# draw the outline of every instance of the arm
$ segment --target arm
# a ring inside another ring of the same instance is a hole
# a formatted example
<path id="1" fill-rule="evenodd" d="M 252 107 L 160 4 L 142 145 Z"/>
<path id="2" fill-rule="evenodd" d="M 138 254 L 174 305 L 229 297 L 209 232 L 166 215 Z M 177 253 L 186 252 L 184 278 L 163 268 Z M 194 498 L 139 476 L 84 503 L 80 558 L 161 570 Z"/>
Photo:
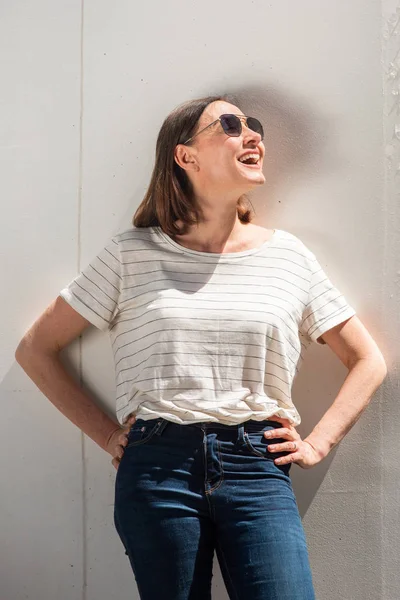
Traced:
<path id="1" fill-rule="evenodd" d="M 372 357 L 358 360 L 350 370 L 335 400 L 308 436 L 303 440 L 310 444 L 320 455 L 322 459 L 340 442 L 357 421 L 386 376 L 386 368 L 382 364 L 381 360 Z"/>
<path id="2" fill-rule="evenodd" d="M 357 421 L 386 376 L 387 370 L 385 361 L 375 342 L 356 315 L 349 320 L 331 329 L 321 336 L 339 358 L 348 367 L 349 372 L 335 400 L 307 438 L 303 440 L 308 442 L 323 459 L 343 438 Z"/>
<path id="3" fill-rule="evenodd" d="M 59 357 L 59 352 L 89 326 L 90 322 L 83 317 L 68 305 L 61 297 L 57 297 L 33 325 L 22 339 L 15 353 L 16 360 L 31 379 L 56 408 L 103 449 L 112 453 L 108 447 L 114 432 L 122 428 L 103 412 L 66 371 Z"/>

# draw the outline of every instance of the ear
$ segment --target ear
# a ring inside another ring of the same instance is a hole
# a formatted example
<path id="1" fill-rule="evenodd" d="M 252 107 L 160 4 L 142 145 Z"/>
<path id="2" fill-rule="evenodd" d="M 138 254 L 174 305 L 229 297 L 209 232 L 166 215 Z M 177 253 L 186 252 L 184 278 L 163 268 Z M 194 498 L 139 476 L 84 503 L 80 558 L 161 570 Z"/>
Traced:
<path id="1" fill-rule="evenodd" d="M 174 154 L 174 158 L 177 163 L 182 169 L 187 170 L 198 170 L 198 166 L 197 161 L 195 154 L 194 149 L 188 147 L 182 144 L 178 144 L 175 149 Z"/>

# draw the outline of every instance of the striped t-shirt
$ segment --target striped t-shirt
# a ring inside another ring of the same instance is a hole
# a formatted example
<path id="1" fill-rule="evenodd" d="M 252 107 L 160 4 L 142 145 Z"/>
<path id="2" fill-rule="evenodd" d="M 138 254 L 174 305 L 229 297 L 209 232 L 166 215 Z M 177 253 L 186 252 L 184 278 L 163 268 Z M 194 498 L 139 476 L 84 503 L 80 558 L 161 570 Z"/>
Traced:
<path id="1" fill-rule="evenodd" d="M 311 342 L 325 343 L 318 336 L 354 315 L 355 311 L 329 279 L 314 255 L 297 236 L 275 228 L 272 238 L 256 248 L 239 252 L 217 254 L 186 249 L 157 227 L 133 227 L 112 237 L 87 267 L 59 293 L 78 312 L 100 330 L 109 331 L 115 362 L 117 419 L 122 425 L 131 413 L 144 420 L 161 417 L 179 424 L 198 422 L 219 422 L 230 425 L 249 420 L 265 420 L 275 415 L 289 419 L 296 427 L 302 420 L 292 401 L 291 390 L 294 378 L 303 359 L 304 351 Z"/>

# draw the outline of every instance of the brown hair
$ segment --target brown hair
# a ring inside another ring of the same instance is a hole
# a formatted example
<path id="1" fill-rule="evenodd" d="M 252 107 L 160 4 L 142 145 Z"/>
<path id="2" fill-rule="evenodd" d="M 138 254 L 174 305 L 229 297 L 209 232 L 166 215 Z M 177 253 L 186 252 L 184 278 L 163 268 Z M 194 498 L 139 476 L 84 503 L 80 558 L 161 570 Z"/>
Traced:
<path id="1" fill-rule="evenodd" d="M 157 138 L 155 164 L 148 189 L 144 198 L 135 212 L 132 223 L 136 227 L 160 226 L 162 230 L 170 236 L 187 233 L 189 225 L 198 223 L 202 213 L 201 208 L 194 198 L 192 185 L 185 171 L 176 162 L 174 156 L 175 147 L 194 135 L 200 116 L 210 103 L 221 100 L 237 105 L 234 97 L 229 94 L 202 97 L 185 102 L 174 109 L 163 122 Z M 247 204 L 248 198 L 244 194 L 237 201 L 237 211 L 240 221 L 248 224 L 253 216 Z M 178 219 L 183 222 L 184 226 L 180 229 L 174 223 Z"/>

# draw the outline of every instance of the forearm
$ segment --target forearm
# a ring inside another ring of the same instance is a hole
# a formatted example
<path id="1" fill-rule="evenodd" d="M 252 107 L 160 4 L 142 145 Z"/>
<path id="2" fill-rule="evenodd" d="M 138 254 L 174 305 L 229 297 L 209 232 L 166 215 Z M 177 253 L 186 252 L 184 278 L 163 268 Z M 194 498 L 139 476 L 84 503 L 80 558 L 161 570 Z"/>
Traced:
<path id="1" fill-rule="evenodd" d="M 18 349 L 16 357 L 19 364 L 40 390 L 58 410 L 104 450 L 111 435 L 119 426 L 95 404 L 93 400 L 87 395 L 65 369 L 57 352 L 52 352 L 47 354 L 31 349 Z"/>
<path id="2" fill-rule="evenodd" d="M 386 371 L 380 362 L 372 358 L 367 358 L 357 361 L 349 371 L 343 384 L 335 400 L 307 438 L 305 438 L 323 458 L 329 453 L 331 449 L 339 443 L 357 421 L 386 376 Z"/>

